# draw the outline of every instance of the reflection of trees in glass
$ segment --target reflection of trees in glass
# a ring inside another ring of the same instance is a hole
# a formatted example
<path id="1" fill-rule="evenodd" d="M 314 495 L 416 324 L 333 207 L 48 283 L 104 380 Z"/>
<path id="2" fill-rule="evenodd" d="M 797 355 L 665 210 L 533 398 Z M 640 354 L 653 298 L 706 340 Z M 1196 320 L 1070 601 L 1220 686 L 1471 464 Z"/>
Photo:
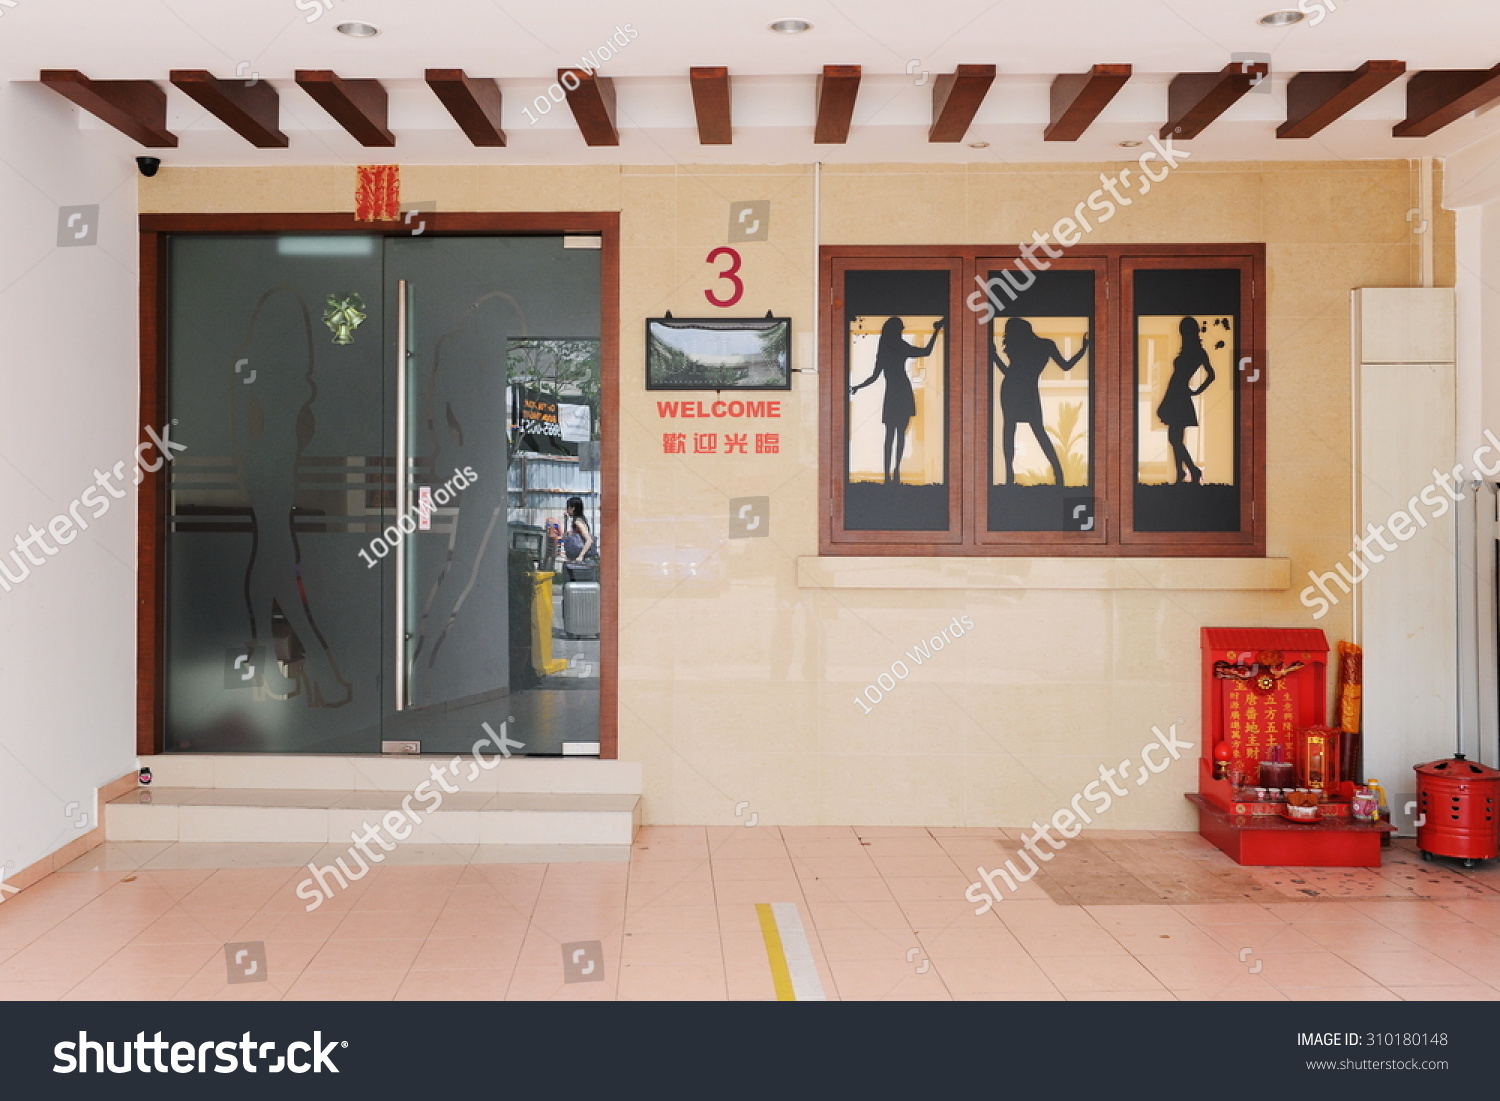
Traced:
<path id="1" fill-rule="evenodd" d="M 743 377 L 744 369 L 738 366 L 711 366 L 702 363 L 690 354 L 666 342 L 653 332 L 650 336 L 648 354 L 657 380 L 664 382 L 685 382 L 702 383 L 704 388 L 711 389 L 718 386 L 729 387 L 736 385 Z"/>
<path id="2" fill-rule="evenodd" d="M 597 413 L 592 419 L 594 438 L 599 438 L 599 419 L 597 415 L 601 393 L 600 346 L 598 340 L 571 338 L 522 338 L 509 341 L 507 353 L 507 372 L 511 383 L 526 386 L 555 401 L 590 405 Z"/>
<path id="3" fill-rule="evenodd" d="M 778 372 L 788 353 L 789 326 L 777 324 L 758 333 L 762 354 L 767 365 Z"/>

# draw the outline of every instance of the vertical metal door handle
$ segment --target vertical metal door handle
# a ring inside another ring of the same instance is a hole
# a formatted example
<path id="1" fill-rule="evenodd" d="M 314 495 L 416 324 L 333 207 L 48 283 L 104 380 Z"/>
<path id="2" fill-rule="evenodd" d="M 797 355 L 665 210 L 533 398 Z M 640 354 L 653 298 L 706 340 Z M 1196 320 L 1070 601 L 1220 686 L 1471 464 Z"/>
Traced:
<path id="1" fill-rule="evenodd" d="M 396 395 L 396 472 L 395 509 L 399 532 L 399 518 L 405 514 L 407 505 L 408 457 L 407 419 L 408 321 L 407 315 L 408 287 L 406 280 L 397 280 Z M 394 660 L 395 710 L 404 710 L 407 700 L 406 632 L 406 540 L 400 537 L 395 544 L 395 633 Z"/>

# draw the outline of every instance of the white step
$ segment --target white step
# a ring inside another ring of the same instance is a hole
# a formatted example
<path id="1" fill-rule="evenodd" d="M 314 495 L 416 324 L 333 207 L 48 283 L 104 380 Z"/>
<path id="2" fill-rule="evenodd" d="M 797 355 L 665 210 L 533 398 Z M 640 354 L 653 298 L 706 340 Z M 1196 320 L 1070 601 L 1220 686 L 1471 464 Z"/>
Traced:
<path id="1" fill-rule="evenodd" d="M 153 783 L 106 803 L 104 826 L 107 841 L 198 843 L 322 843 L 346 847 L 373 826 L 377 836 L 396 846 L 479 846 L 479 861 L 525 860 L 538 851 L 551 859 L 627 859 L 640 817 L 641 768 L 638 763 L 571 759 L 494 759 L 492 769 L 478 768 L 466 754 L 450 770 L 451 757 L 390 757 L 165 755 L 141 758 L 152 771 Z"/>
<path id="2" fill-rule="evenodd" d="M 444 794 L 441 804 L 417 801 L 411 793 L 370 791 L 157 788 L 150 789 L 128 793 L 106 804 L 105 828 L 108 841 L 229 842 L 314 842 L 347 843 L 373 825 L 386 840 L 414 844 L 469 845 L 631 845 L 638 822 L 638 795 L 571 793 L 528 794 L 471 792 Z M 418 824 L 401 809 L 406 801 Z"/>
<path id="3" fill-rule="evenodd" d="M 446 769 L 451 757 L 413 756 L 255 755 L 176 754 L 141 757 L 141 765 L 151 768 L 155 787 L 384 791 L 411 792 L 418 784 L 432 779 L 431 768 Z M 586 758 L 495 758 L 491 749 L 492 769 L 474 768 L 468 753 L 461 756 L 460 770 L 449 782 L 467 792 L 641 794 L 642 774 L 640 763 Z"/>

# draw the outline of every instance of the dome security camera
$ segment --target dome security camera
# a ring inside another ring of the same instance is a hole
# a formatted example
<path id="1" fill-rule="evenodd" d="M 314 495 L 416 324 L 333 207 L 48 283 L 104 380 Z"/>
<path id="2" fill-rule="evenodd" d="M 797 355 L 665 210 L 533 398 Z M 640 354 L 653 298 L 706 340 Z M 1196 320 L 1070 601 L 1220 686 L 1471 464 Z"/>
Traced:
<path id="1" fill-rule="evenodd" d="M 161 163 L 160 158 L 149 156 L 140 156 L 135 159 L 142 175 L 149 178 L 156 175 Z"/>

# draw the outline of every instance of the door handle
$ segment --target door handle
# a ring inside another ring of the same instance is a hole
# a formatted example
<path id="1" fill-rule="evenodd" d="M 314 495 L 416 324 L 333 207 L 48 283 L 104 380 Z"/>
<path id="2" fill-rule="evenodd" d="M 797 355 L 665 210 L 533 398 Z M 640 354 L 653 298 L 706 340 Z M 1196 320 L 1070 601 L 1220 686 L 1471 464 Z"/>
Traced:
<path id="1" fill-rule="evenodd" d="M 406 514 L 408 488 L 407 383 L 408 365 L 408 283 L 404 280 L 397 281 L 396 398 L 395 513 L 398 519 Z M 406 539 L 399 539 L 395 547 L 395 648 L 394 706 L 397 711 L 404 710 L 407 702 L 406 629 Z"/>

